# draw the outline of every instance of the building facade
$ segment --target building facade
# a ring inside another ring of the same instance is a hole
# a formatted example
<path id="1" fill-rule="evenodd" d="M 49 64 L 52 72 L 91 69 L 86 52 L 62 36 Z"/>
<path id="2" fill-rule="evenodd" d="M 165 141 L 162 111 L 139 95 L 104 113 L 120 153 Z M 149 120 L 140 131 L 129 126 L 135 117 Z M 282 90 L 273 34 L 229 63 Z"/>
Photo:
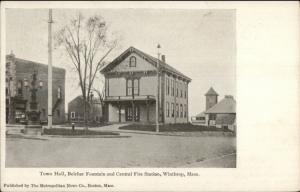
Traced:
<path id="1" fill-rule="evenodd" d="M 164 123 L 188 123 L 188 86 L 191 81 L 191 79 L 172 67 L 166 63 L 164 54 L 161 61 L 133 47 L 130 47 L 113 61 L 103 68 L 101 72 L 105 77 L 105 119 L 109 122 L 135 122 L 154 123 L 156 120 L 156 104 L 157 100 L 159 105 L 159 122 Z M 157 66 L 159 66 L 159 79 L 157 76 Z M 156 97 L 159 88 L 159 94 L 158 100 Z"/>
<path id="2" fill-rule="evenodd" d="M 78 96 L 68 103 L 68 121 L 71 122 L 84 122 L 84 101 L 82 96 Z M 93 98 L 91 103 L 87 105 L 87 110 L 89 114 L 88 117 L 88 121 L 91 122 L 98 123 L 102 122 L 102 107 L 101 103 L 99 99 Z"/>
<path id="3" fill-rule="evenodd" d="M 40 112 L 40 118 L 42 122 L 46 122 L 48 118 L 48 65 L 21 59 L 14 56 L 16 55 L 12 54 L 6 56 L 6 123 L 12 123 L 10 124 L 20 123 L 21 121 L 26 119 L 26 113 L 29 109 L 30 93 L 30 88 L 25 86 L 25 82 L 28 82 L 30 84 L 32 77 L 33 71 L 37 71 L 37 77 L 39 81 L 43 82 L 43 86 L 37 91 L 37 96 L 38 108 Z M 65 73 L 65 69 L 53 67 L 53 107 L 53 123 L 55 124 L 64 123 L 65 119 Z"/>

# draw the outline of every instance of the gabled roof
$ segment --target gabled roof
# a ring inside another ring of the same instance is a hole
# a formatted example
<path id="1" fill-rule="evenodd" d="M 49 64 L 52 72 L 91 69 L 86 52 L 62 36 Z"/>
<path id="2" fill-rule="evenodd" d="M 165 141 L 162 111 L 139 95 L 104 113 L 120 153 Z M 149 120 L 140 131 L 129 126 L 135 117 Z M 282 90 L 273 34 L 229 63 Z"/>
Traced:
<path id="1" fill-rule="evenodd" d="M 113 68 L 123 60 L 131 53 L 133 52 L 137 54 L 149 62 L 155 67 L 157 67 L 157 58 L 156 58 L 133 47 L 129 47 L 129 48 L 116 58 L 111 62 L 105 66 L 101 69 L 101 73 L 103 73 L 107 72 Z M 162 70 L 169 72 L 181 77 L 182 78 L 188 80 L 186 81 L 191 81 L 191 79 L 173 67 L 164 62 L 160 60 L 160 66 Z"/>
<path id="2" fill-rule="evenodd" d="M 205 96 L 210 95 L 214 95 L 218 96 L 218 94 L 211 86 L 210 89 L 208 91 L 205 95 Z"/>
<path id="3" fill-rule="evenodd" d="M 225 98 L 220 101 L 220 102 L 216 104 L 205 112 L 206 113 L 236 113 L 236 102 L 232 96 L 225 96 Z"/>

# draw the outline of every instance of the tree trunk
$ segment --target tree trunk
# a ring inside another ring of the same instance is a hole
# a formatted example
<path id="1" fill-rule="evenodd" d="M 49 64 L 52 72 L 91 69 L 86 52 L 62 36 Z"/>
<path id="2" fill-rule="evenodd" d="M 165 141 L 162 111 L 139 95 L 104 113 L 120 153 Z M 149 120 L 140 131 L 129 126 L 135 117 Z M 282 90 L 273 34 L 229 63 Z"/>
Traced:
<path id="1" fill-rule="evenodd" d="M 85 131 L 88 131 L 87 118 L 87 111 L 86 100 L 84 97 L 84 127 Z"/>

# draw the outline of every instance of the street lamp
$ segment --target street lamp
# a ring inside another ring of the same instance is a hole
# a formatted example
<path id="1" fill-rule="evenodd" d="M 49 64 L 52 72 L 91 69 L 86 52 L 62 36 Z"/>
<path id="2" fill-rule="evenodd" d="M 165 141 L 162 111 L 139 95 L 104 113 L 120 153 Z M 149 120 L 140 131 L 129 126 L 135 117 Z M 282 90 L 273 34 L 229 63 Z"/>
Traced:
<path id="1" fill-rule="evenodd" d="M 157 55 L 158 53 L 157 62 L 157 88 L 156 103 L 156 132 L 159 132 L 159 115 L 160 117 L 159 110 L 159 101 L 160 87 L 159 80 L 160 66 L 159 62 L 160 56 L 160 52 L 159 50 L 161 47 L 159 43 L 157 46 Z"/>
<path id="2" fill-rule="evenodd" d="M 29 83 L 27 79 L 24 79 L 24 85 L 26 88 L 27 90 L 29 87 L 30 94 L 29 111 L 27 111 L 28 123 L 25 127 L 25 129 L 24 133 L 26 134 L 30 134 L 41 135 L 42 131 L 42 127 L 40 124 L 40 112 L 38 109 L 37 94 L 36 92 L 38 91 L 37 84 L 37 82 L 40 89 L 43 87 L 43 83 L 40 79 L 38 83 L 37 80 L 37 73 L 34 69 L 34 71 L 32 75 L 32 79 L 29 86 Z"/>

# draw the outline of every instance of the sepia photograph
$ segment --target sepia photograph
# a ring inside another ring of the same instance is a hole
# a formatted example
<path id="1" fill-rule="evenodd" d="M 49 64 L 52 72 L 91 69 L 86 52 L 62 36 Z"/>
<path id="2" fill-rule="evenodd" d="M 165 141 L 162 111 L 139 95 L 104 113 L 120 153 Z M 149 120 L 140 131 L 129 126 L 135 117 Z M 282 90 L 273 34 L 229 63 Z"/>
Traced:
<path id="1" fill-rule="evenodd" d="M 35 2 L 5 1 L 0 3 L 1 12 L 0 119 L 0 170 L 0 191 L 28 192 L 37 191 L 94 191 L 300 191 L 299 159 L 300 123 L 299 98 L 299 68 L 299 2 L 277 2 L 165 1 L 117 2 L 107 1 Z"/>
<path id="2" fill-rule="evenodd" d="M 91 167 L 107 168 L 114 167 L 122 168 L 139 167 L 193 167 L 236 168 L 236 105 L 235 90 L 236 86 L 235 69 L 236 57 L 235 10 L 205 10 L 127 9 L 6 9 L 6 64 L 5 73 L 6 123 L 6 167 L 74 167 L 78 168 Z"/>

